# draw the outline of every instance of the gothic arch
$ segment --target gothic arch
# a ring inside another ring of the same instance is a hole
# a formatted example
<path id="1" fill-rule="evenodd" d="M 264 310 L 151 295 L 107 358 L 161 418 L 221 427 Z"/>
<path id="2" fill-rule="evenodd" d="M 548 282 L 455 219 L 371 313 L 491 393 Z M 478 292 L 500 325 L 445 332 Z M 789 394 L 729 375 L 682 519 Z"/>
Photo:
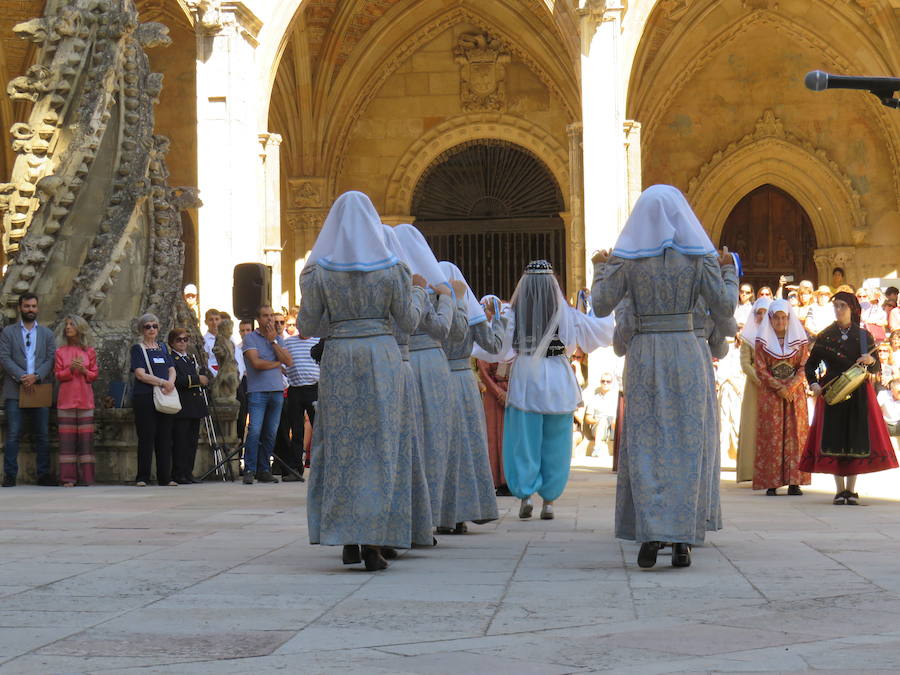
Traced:
<path id="1" fill-rule="evenodd" d="M 762 185 L 771 184 L 791 194 L 808 214 L 820 247 L 832 247 L 847 244 L 861 244 L 869 230 L 866 211 L 861 205 L 861 198 L 850 180 L 824 152 L 787 131 L 771 111 L 766 111 L 754 131 L 716 153 L 689 183 L 687 198 L 714 241 L 718 241 L 727 218 L 735 206 L 744 196 Z M 854 241 L 845 241 L 848 223 Z"/>
<path id="2" fill-rule="evenodd" d="M 534 124 L 524 119 L 500 113 L 475 113 L 456 116 L 433 128 L 410 146 L 398 162 L 388 183 L 385 199 L 385 214 L 410 214 L 414 190 L 424 172 L 440 154 L 467 141 L 493 139 L 511 142 L 523 147 L 531 152 L 547 165 L 561 189 L 565 200 L 569 194 L 568 153 L 553 136 Z"/>

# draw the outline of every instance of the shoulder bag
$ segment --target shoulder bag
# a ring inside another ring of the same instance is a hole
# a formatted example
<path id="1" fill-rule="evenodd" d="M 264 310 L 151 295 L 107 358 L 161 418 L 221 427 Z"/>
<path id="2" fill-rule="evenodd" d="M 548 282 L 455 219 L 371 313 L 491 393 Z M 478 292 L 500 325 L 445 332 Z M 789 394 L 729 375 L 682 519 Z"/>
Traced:
<path id="1" fill-rule="evenodd" d="M 181 411 L 182 407 L 177 389 L 173 389 L 170 393 L 166 394 L 163 390 L 161 386 L 153 386 L 153 398 L 155 409 L 164 414 L 175 414 Z M 141 348 L 143 352 L 147 366 L 149 374 L 153 374 L 147 351 L 142 343 Z"/>

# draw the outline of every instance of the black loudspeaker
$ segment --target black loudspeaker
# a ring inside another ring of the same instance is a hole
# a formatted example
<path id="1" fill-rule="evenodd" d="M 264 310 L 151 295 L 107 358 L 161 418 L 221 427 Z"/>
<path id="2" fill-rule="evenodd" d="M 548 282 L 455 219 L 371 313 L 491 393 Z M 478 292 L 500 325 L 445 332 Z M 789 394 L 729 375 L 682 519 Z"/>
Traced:
<path id="1" fill-rule="evenodd" d="M 233 273 L 233 309 L 238 319 L 243 320 L 255 319 L 259 307 L 270 303 L 270 289 L 271 285 L 270 270 L 266 265 L 259 263 L 243 263 L 235 266 Z"/>

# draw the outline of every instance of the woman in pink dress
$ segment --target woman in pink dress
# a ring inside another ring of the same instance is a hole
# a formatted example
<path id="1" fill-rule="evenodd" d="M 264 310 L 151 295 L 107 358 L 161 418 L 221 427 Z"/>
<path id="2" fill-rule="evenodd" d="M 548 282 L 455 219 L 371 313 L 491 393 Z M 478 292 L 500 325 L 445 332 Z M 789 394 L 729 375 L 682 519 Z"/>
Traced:
<path id="1" fill-rule="evenodd" d="M 93 484 L 95 475 L 95 458 L 93 454 L 94 414 L 94 398 L 91 383 L 97 379 L 98 369 L 95 350 L 86 345 L 88 326 L 84 319 L 76 315 L 68 315 L 63 319 L 62 344 L 56 351 L 54 370 L 56 378 L 60 385 L 57 400 L 59 440 L 59 462 L 60 478 L 64 487 Z"/>

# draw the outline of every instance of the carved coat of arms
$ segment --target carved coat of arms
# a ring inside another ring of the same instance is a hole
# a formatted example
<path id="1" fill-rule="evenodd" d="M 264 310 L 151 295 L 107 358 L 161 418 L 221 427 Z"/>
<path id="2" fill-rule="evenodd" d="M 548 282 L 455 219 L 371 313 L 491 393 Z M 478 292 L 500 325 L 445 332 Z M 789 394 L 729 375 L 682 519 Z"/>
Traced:
<path id="1" fill-rule="evenodd" d="M 506 106 L 505 77 L 505 64 L 510 62 L 510 53 L 502 41 L 485 33 L 467 33 L 460 36 L 454 51 L 455 60 L 460 66 L 461 90 L 461 105 L 465 111 L 477 111 L 481 110 L 502 111 Z"/>

